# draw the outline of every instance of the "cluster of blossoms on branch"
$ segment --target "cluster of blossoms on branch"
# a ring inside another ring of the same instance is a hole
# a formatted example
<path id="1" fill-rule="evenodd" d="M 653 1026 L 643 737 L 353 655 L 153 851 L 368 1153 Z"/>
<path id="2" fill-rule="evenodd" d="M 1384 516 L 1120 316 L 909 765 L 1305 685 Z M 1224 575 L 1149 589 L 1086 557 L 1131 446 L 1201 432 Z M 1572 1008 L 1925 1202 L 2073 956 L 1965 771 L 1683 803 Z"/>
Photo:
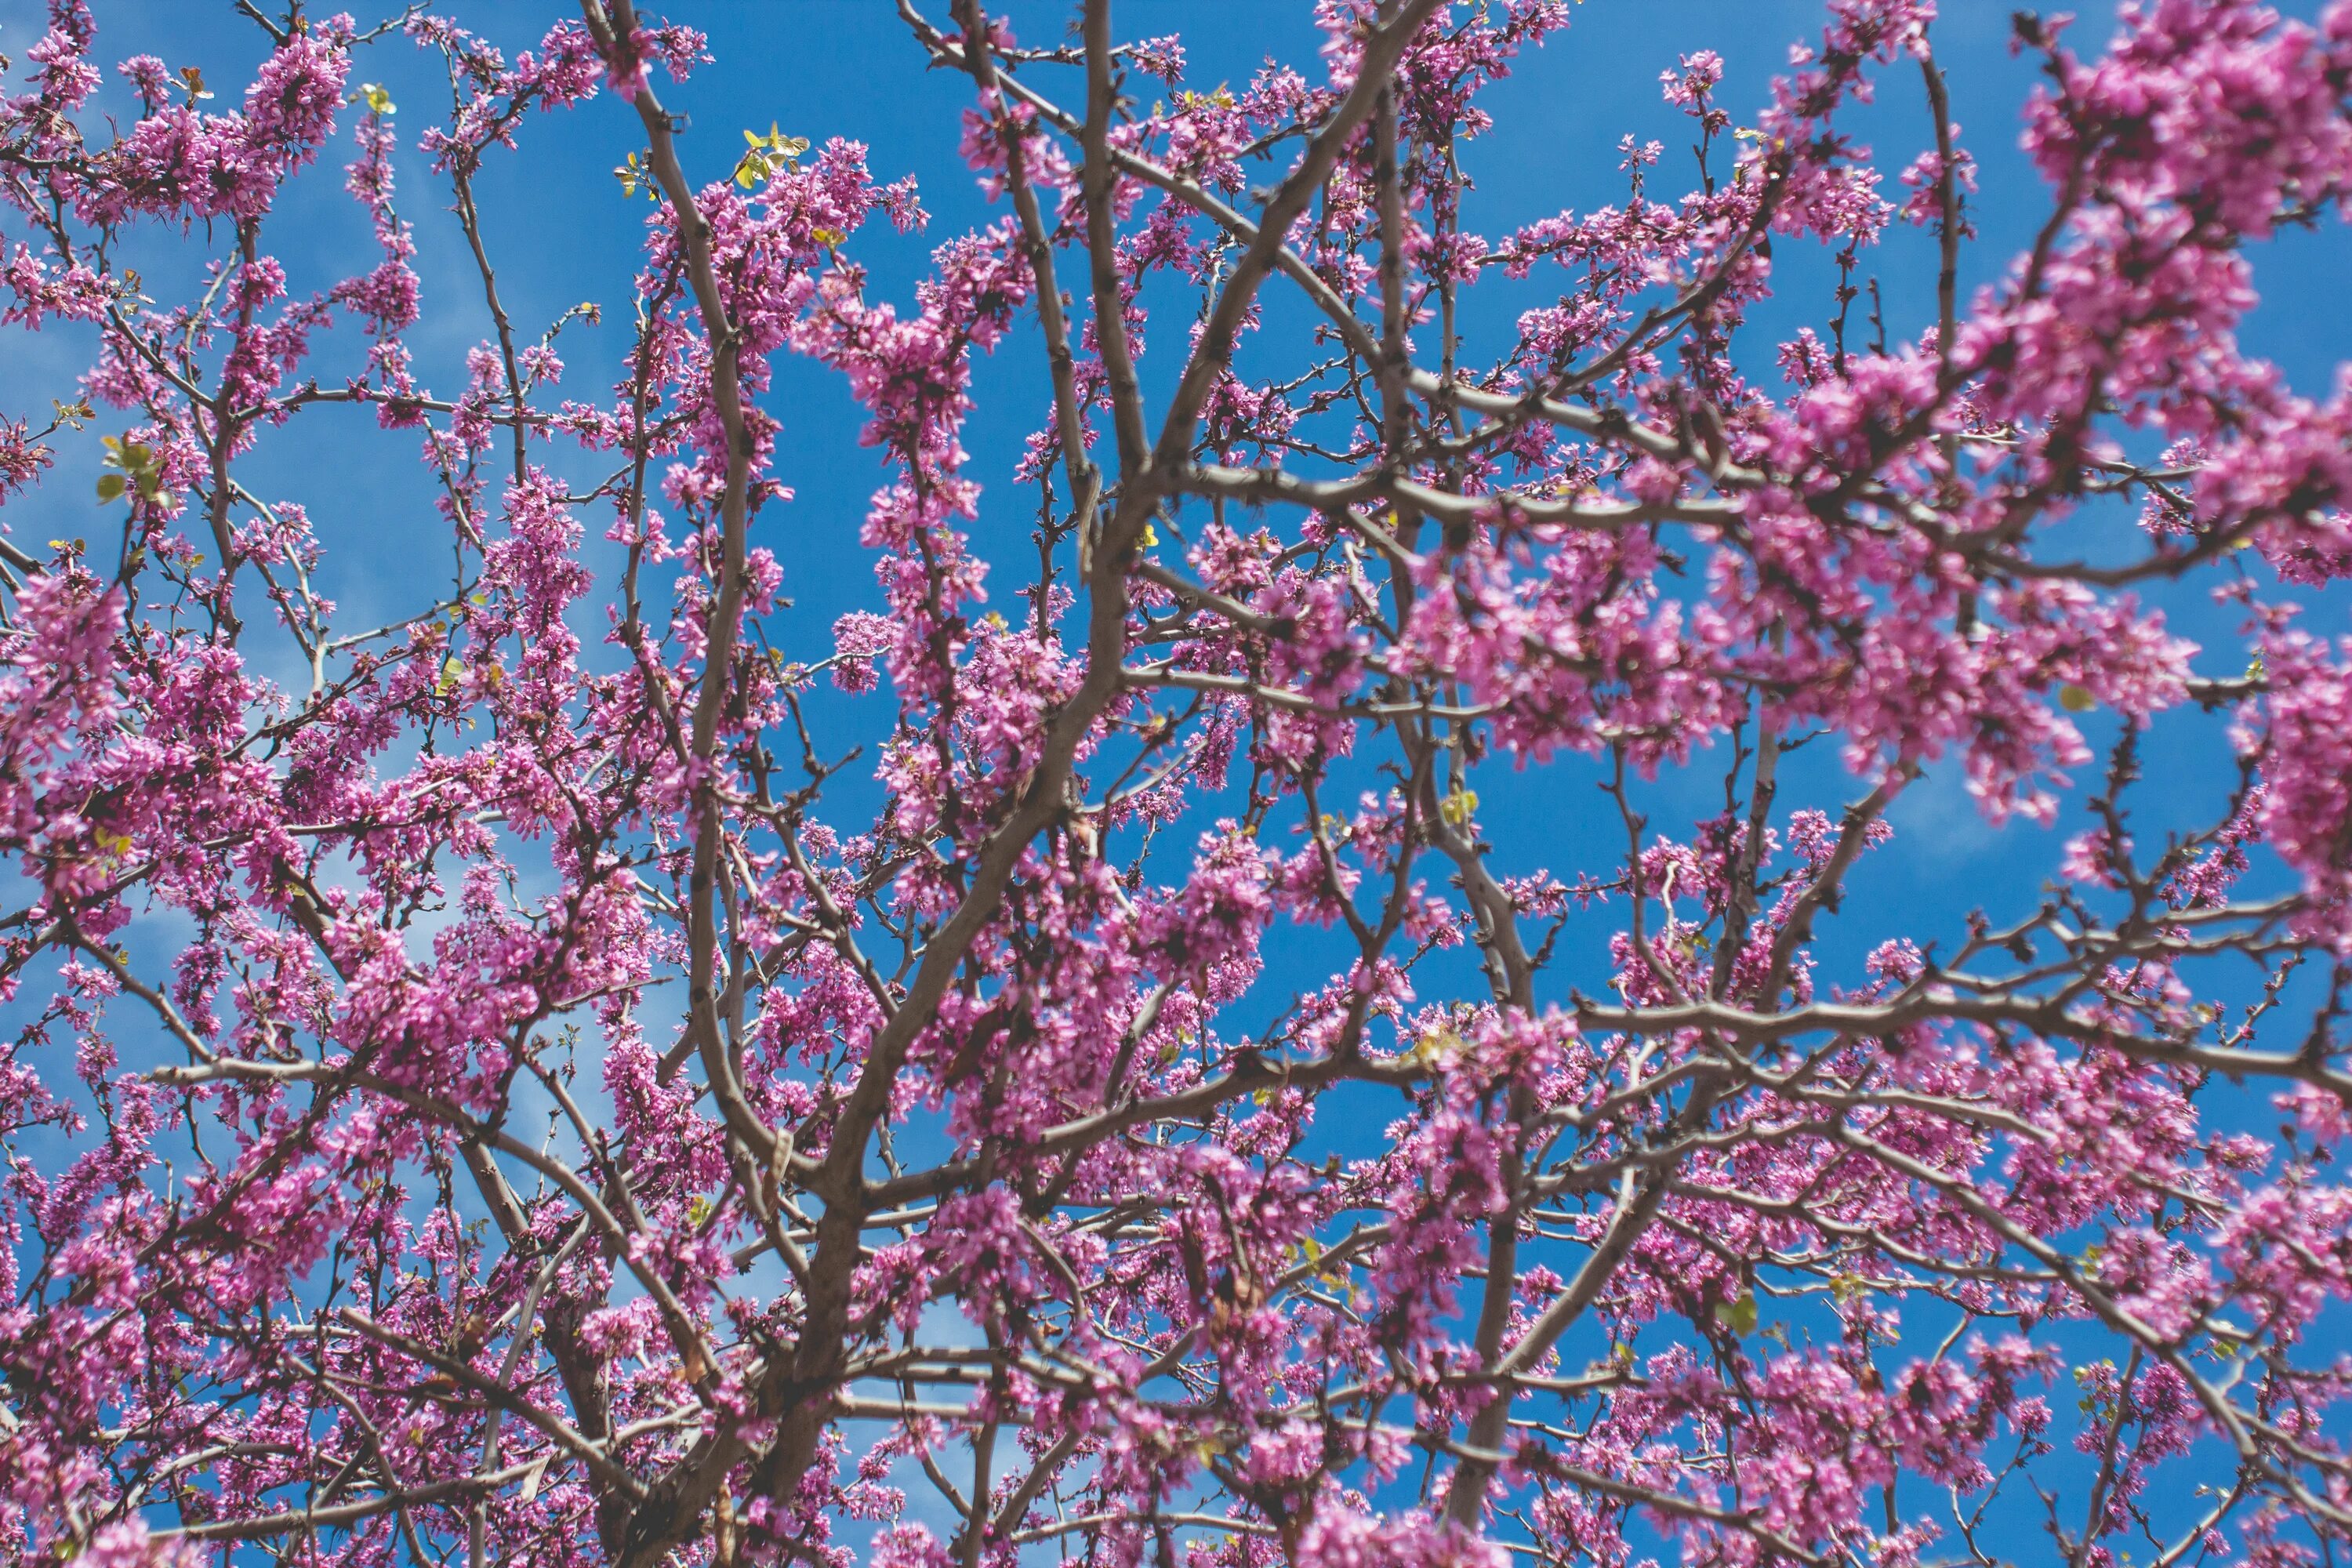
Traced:
<path id="1" fill-rule="evenodd" d="M 239 96 L 146 54 L 110 66 L 132 114 L 100 112 L 109 61 L 86 0 L 58 0 L 0 99 L 0 325 L 89 353 L 70 387 L 0 375 L 0 1563 L 1148 1565 L 1161 1568 L 2231 1563 L 2303 1568 L 2352 1551 L 2352 1041 L 2351 378 L 2319 398 L 2241 349 L 2259 241 L 2352 211 L 2352 3 L 2296 22 L 2243 0 L 2144 0 L 2108 45 L 2021 13 L 2036 238 L 2013 262 L 1977 254 L 1978 166 L 1951 121 L 1932 0 L 1837 0 L 1744 125 L 1709 50 L 1665 73 L 1696 183 L 1669 200 L 1661 146 L 1624 142 L 1622 203 L 1496 216 L 1471 174 L 1498 131 L 1479 98 L 1571 21 L 1569 0 L 1317 0 L 1320 58 L 1201 93 L 1178 37 L 1125 38 L 1108 0 L 1041 47 L 973 0 L 904 17 L 907 63 L 969 82 L 961 151 L 994 216 L 947 238 L 856 142 L 756 132 L 712 163 L 677 108 L 719 41 L 594 0 L 516 53 L 419 5 L 379 26 L 247 0 L 268 55 Z M 644 223 L 632 322 L 517 320 L 476 181 L 557 114 L 616 116 L 639 147 L 615 173 Z M 873 567 L 872 607 L 823 626 L 790 607 L 799 531 L 775 378 L 795 360 L 838 374 L 886 470 L 852 544 Z M 1906 793 L 1954 778 L 2026 872 L 2000 919 L 1848 895 Z M 282 494 L 260 461 L 283 433 L 416 453 L 420 499 Z M 982 363 L 1013 338 L 1042 350 L 1038 430 L 1000 469 L 965 446 Z M 341 156 L 374 247 L 306 281 L 289 184 Z M 436 542 L 384 625 L 338 613 L 339 549 L 377 528 Z M 394 169 L 414 154 L 467 295 L 427 298 Z M 359 63 L 407 48 L 446 69 L 448 112 L 422 134 Z M 2142 773 L 2183 746 L 2226 754 L 2234 786 L 2198 821 Z M 59 455 L 103 448 L 100 522 L 40 543 L 69 502 Z M 428 310 L 482 328 L 450 382 L 409 342 Z M 1854 125 L 1916 95 L 1915 150 L 1891 175 Z M 935 244 L 911 297 L 883 298 L 860 257 Z M 1917 321 L 1874 283 L 1906 229 Z M 2168 630 L 2159 601 L 2226 628 L 2218 647 Z M 603 383 L 559 398 L 584 334 Z"/>

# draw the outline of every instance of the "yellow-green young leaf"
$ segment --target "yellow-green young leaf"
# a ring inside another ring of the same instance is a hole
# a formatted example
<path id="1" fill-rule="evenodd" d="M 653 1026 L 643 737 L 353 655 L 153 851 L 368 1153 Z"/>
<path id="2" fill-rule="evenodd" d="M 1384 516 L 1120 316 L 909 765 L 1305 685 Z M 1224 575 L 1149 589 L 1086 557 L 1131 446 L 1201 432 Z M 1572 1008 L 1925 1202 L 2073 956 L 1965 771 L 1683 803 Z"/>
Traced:
<path id="1" fill-rule="evenodd" d="M 1478 805 L 1478 797 L 1474 791 L 1457 788 L 1447 795 L 1440 804 L 1440 815 L 1448 826 L 1459 827 L 1467 823 Z"/>
<path id="2" fill-rule="evenodd" d="M 1453 1028 L 1441 1026 L 1422 1036 L 1415 1043 L 1408 1058 L 1418 1066 L 1444 1067 L 1467 1049 L 1467 1043 L 1460 1034 Z"/>
<path id="3" fill-rule="evenodd" d="M 1758 1297 L 1751 1291 L 1741 1296 L 1738 1300 L 1718 1303 L 1714 1310 L 1717 1322 L 1735 1334 L 1744 1336 L 1755 1332 L 1759 1320 Z"/>
<path id="4" fill-rule="evenodd" d="M 811 143 L 806 138 L 786 135 L 781 132 L 776 122 L 772 121 L 770 132 L 763 139 L 746 130 L 746 139 L 752 146 L 778 154 L 788 160 L 796 159 L 806 153 Z"/>
<path id="5" fill-rule="evenodd" d="M 111 502 L 122 497 L 128 488 L 126 477 L 120 473 L 110 472 L 101 475 L 97 481 L 96 489 L 100 502 Z"/>
<path id="6" fill-rule="evenodd" d="M 827 228 L 816 228 L 812 231 L 811 238 L 814 243 L 829 247 L 840 245 L 847 237 L 842 231 Z"/>
<path id="7" fill-rule="evenodd" d="M 395 106 L 387 90 L 377 83 L 364 83 L 361 89 L 361 95 L 371 111 L 378 115 L 394 113 Z"/>
<path id="8" fill-rule="evenodd" d="M 2060 687 L 2058 694 L 2059 705 L 2069 712 L 2087 712 L 2097 707 L 2097 700 L 2087 689 L 2076 683 L 2067 682 Z"/>
<path id="9" fill-rule="evenodd" d="M 466 668 L 462 661 L 453 656 L 446 659 L 436 689 L 438 694 L 446 695 L 453 691 L 463 677 Z"/>

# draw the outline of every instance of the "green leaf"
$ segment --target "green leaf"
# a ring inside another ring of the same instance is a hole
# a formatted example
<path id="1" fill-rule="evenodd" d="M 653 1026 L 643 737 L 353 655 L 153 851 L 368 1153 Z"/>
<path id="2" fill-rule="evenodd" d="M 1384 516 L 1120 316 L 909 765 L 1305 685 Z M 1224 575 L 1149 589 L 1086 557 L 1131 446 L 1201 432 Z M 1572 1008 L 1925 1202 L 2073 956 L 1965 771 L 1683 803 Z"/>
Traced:
<path id="1" fill-rule="evenodd" d="M 642 190 L 650 200 L 658 202 L 659 196 L 656 183 L 648 164 L 641 161 L 638 153 L 630 153 L 624 164 L 615 166 L 613 172 L 621 184 L 625 197 L 635 197 Z"/>
<path id="2" fill-rule="evenodd" d="M 1734 1301 L 1720 1302 L 1717 1305 L 1714 1316 L 1719 1324 L 1736 1335 L 1745 1336 L 1753 1333 L 1758 1327 L 1759 1310 L 1757 1297 L 1751 1290 Z"/>
<path id="3" fill-rule="evenodd" d="M 1455 1029 L 1441 1026 L 1420 1037 L 1408 1055 L 1408 1059 L 1417 1066 L 1441 1067 L 1449 1063 L 1467 1049 L 1467 1043 Z"/>
<path id="4" fill-rule="evenodd" d="M 2069 682 L 2060 685 L 2058 695 L 2059 705 L 2067 711 L 2079 713 L 2092 710 L 2097 707 L 2097 699 L 2087 689 L 2076 683 Z"/>
<path id="5" fill-rule="evenodd" d="M 796 159 L 806 153 L 811 143 L 805 138 L 786 135 L 781 132 L 776 121 L 772 121 L 770 132 L 763 138 L 747 129 L 744 132 L 746 141 L 751 147 L 779 155 L 787 160 Z"/>
<path id="6" fill-rule="evenodd" d="M 98 499 L 101 503 L 113 501 L 121 498 L 128 488 L 128 481 L 123 474 L 116 472 L 110 472 L 101 475 L 97 481 L 96 488 Z"/>
<path id="7" fill-rule="evenodd" d="M 810 142 L 806 138 L 785 135 L 772 121 L 771 130 L 764 137 L 748 129 L 742 132 L 748 149 L 737 164 L 733 177 L 738 185 L 748 190 L 766 179 L 795 166 L 797 159 L 807 152 Z"/>

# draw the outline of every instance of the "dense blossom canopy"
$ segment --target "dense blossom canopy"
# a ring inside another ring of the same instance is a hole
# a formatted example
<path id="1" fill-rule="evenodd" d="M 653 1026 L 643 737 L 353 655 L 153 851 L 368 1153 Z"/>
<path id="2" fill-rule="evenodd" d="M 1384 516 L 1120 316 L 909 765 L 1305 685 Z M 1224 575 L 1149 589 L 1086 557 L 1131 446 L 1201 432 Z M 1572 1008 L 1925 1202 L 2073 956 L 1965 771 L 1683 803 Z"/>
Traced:
<path id="1" fill-rule="evenodd" d="M 496 41 L 415 7 L 381 25 L 252 0 L 268 58 L 243 89 L 106 47 L 85 0 L 56 0 L 0 100 L 0 323 L 91 349 L 76 385 L 0 373 L 0 1562 L 127 1563 L 1478 1564 L 2320 1563 L 2351 1550 L 2352 646 L 2352 383 L 2305 390 L 2240 348 L 2262 239 L 2352 210 L 2352 3 L 2296 21 L 2241 0 L 2146 0 L 2099 29 L 2020 15 L 2032 248 L 1979 259 L 1977 165 L 1951 121 L 1932 0 L 1833 0 L 1759 108 L 1723 103 L 1723 61 L 1696 47 L 1663 86 L 1689 123 L 1694 188 L 1670 198 L 1658 145 L 1626 142 L 1623 201 L 1465 227 L 1489 86 L 1572 18 L 1566 0 L 1317 0 L 1322 52 L 1202 93 L 1176 37 L 1130 37 L 1105 0 L 1041 43 L 971 0 L 903 14 L 907 68 L 969 79 L 963 153 L 996 216 L 972 233 L 933 235 L 915 188 L 821 128 L 681 137 L 697 68 L 725 42 L 603 0 Z M 491 160 L 572 155 L 548 116 L 616 116 L 636 140 L 610 195 L 644 216 L 634 316 L 586 339 L 502 306 L 475 182 Z M 791 610 L 795 537 L 841 524 L 795 510 L 773 377 L 793 358 L 838 373 L 886 476 L 861 523 L 870 606 L 828 626 Z M 1958 778 L 2028 876 L 2021 917 L 1933 931 L 1919 904 L 1842 896 L 1927 777 Z M 283 426 L 421 458 L 439 514 L 320 516 L 252 477 L 255 447 Z M 448 561 L 386 625 L 352 625 L 327 591 L 354 531 L 394 526 Z M 1029 447 L 993 469 L 964 449 L 980 363 L 1017 347 L 1042 369 Z M 375 240 L 320 278 L 283 196 L 336 163 Z M 431 295 L 393 165 L 425 165 L 469 298 Z M 2193 824 L 2147 760 L 2180 744 L 2230 753 L 2236 788 Z M 362 62 L 412 48 L 446 65 L 446 113 L 395 105 Z M 65 451 L 105 441 L 96 522 L 52 541 Z M 486 321 L 459 385 L 429 384 L 419 312 Z M 1876 89 L 1928 110 L 1885 166 L 1852 127 Z M 1827 308 L 1784 342 L 1745 324 L 1817 274 Z M 1920 321 L 1867 285 L 1909 228 Z M 928 280 L 890 299 L 860 257 L 919 244 Z M 982 510 L 1035 521 L 1034 551 L 978 554 Z M 1491 804 L 1533 782 L 1601 836 Z"/>

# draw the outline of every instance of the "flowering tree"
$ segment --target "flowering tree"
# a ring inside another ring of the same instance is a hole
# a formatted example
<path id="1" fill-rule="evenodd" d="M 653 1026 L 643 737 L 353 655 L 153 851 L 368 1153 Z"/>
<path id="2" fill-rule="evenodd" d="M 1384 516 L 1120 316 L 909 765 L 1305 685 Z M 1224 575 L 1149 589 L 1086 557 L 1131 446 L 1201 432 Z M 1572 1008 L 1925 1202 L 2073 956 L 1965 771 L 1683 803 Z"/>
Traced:
<path id="1" fill-rule="evenodd" d="M 2344 1300 L 2351 1297 L 2352 639 L 2329 637 L 2351 566 L 2352 386 L 2315 402 L 2237 347 L 2256 240 L 2352 203 L 2352 4 L 2295 24 L 2241 0 L 2150 0 L 2103 55 L 2023 15 L 2014 41 L 2046 74 L 2024 117 L 2048 211 L 2030 252 L 1962 299 L 1974 166 L 1950 122 L 1929 0 L 1841 0 L 1748 127 L 1718 102 L 1720 59 L 1692 52 L 1664 89 L 1690 119 L 1697 188 L 1667 203 L 1641 146 L 1623 204 L 1464 227 L 1486 86 L 1569 18 L 1568 0 L 1321 0 L 1322 58 L 1208 95 L 1180 89 L 1183 52 L 1087 0 L 1062 42 L 1024 46 L 976 0 L 906 20 L 908 60 L 970 78 L 965 153 L 1001 216 L 939 246 L 912 300 L 881 300 L 858 258 L 927 221 L 855 143 L 756 134 L 731 167 L 677 118 L 705 38 L 596 0 L 517 55 L 417 9 L 380 26 L 242 4 L 272 48 L 241 97 L 144 55 L 116 66 L 142 110 L 110 120 L 83 0 L 56 0 L 0 117 L 5 321 L 95 345 L 78 386 L 1 386 L 0 497 L 58 508 L 57 447 L 107 442 L 89 539 L 1 542 L 0 833 L 5 839 L 0 1560 L 289 1563 L 2315 1563 L 2352 1546 Z M 551 110 L 624 117 L 643 141 L 618 182 L 646 215 L 635 321 L 595 395 L 558 402 L 558 331 L 502 307 L 473 181 Z M 348 626 L 324 590 L 344 530 L 241 474 L 277 426 L 355 442 L 370 421 L 432 476 L 451 571 L 389 626 Z M 863 522 L 876 609 L 820 627 L 788 610 L 791 475 L 764 394 L 784 355 L 837 369 L 888 472 Z M 1905 789 L 1948 769 L 2045 884 L 2022 920 L 1937 932 L 1915 907 L 1841 897 Z M 405 46 L 446 60 L 452 109 L 420 137 L 494 326 L 457 386 L 429 386 L 406 341 L 422 304 L 391 173 L 403 118 L 356 62 Z M 973 554 L 982 493 L 962 444 L 976 359 L 1019 333 L 1043 345 L 1042 426 L 992 506 L 1035 515 L 1034 558 Z M 381 252 L 315 283 L 290 279 L 273 209 L 340 135 Z M 1903 224 L 1926 231 L 1934 315 L 1911 340 L 1852 314 L 1874 246 Z M 2185 826 L 2142 760 L 2178 733 L 2234 748 L 2238 785 L 2217 816 Z M 1838 275 L 1820 331 L 1757 342 L 1779 246 Z M 1850 130 L 1875 82 L 1925 94 L 1916 155 L 1889 185 Z M 1532 779 L 1610 834 L 1565 836 L 1479 803 Z M 2218 597 L 2227 646 L 2192 647 L 2139 597 Z M 1554 299 L 1487 333 L 1472 290 L 1500 274 Z M 125 265 L 132 246 L 195 248 L 184 298 Z"/>

